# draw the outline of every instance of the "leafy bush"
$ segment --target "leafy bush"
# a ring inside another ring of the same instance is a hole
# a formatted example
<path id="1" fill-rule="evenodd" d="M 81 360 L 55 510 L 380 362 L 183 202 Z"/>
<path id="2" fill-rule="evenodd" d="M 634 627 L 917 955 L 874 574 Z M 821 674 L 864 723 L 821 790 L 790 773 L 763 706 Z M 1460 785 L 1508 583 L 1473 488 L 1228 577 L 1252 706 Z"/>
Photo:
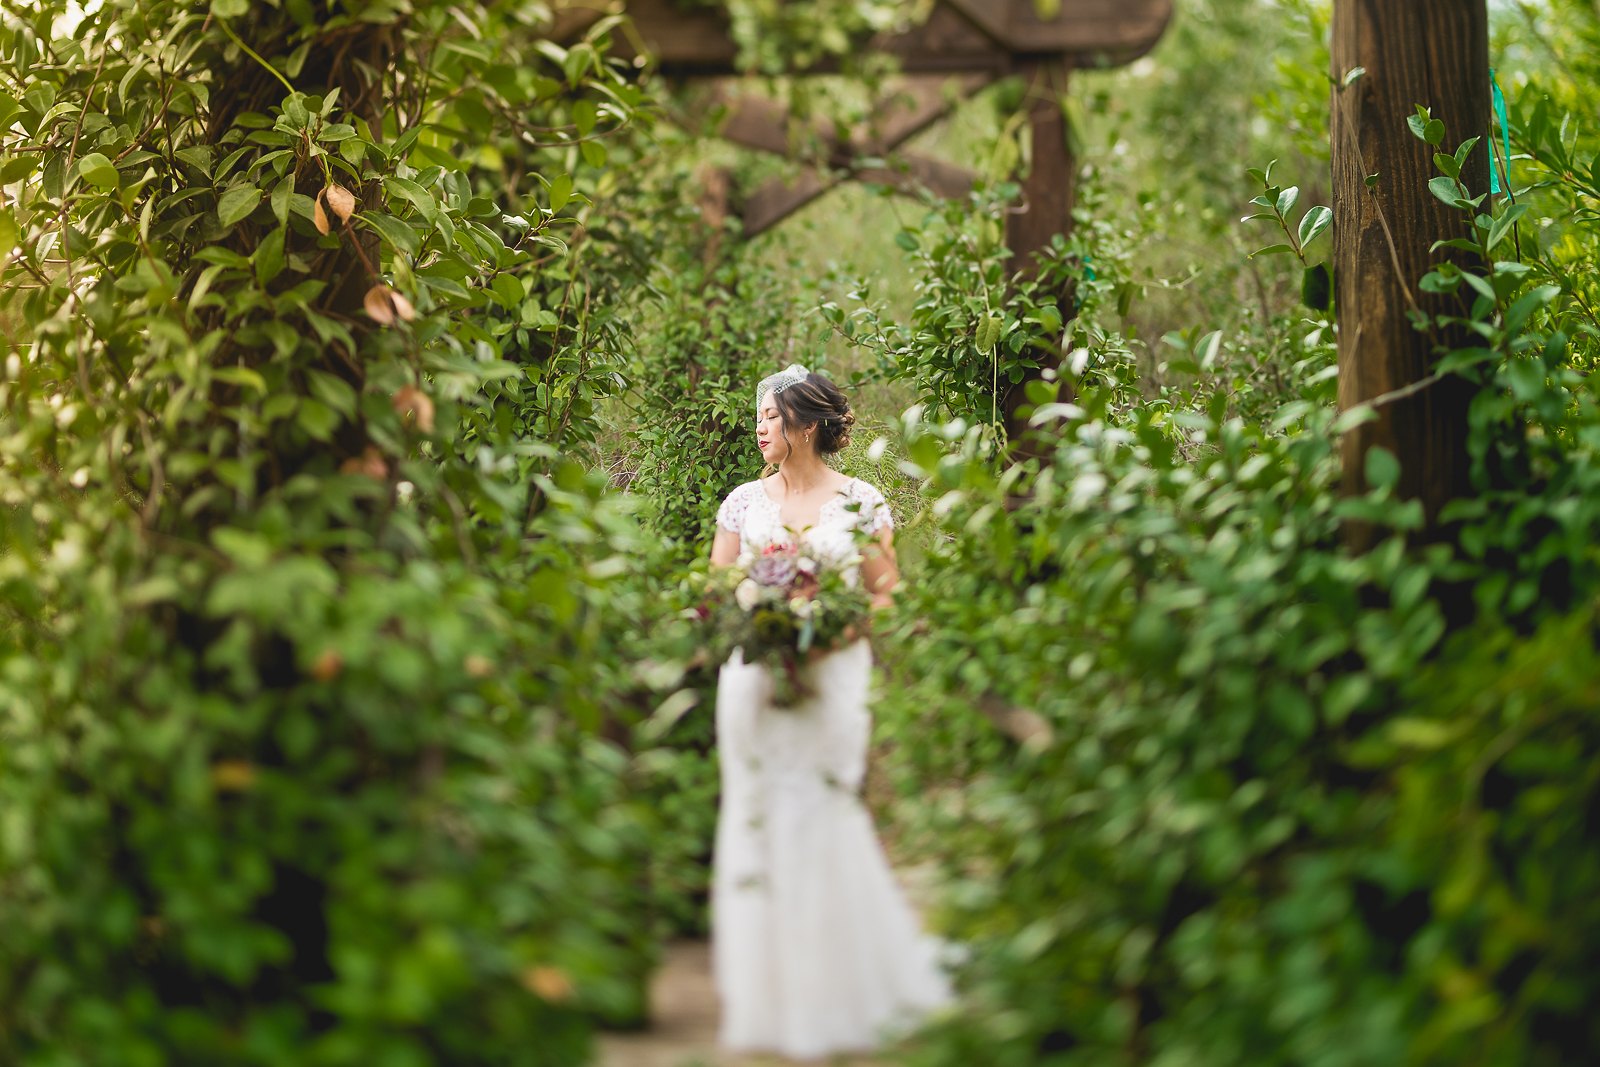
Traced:
<path id="1" fill-rule="evenodd" d="M 626 278 L 588 271 L 582 227 L 649 100 L 606 56 L 608 22 L 563 47 L 544 38 L 540 10 L 521 4 L 253 4 L 104 3 L 66 34 L 53 5 L 0 20 L 0 58 L 27 92 L 5 99 L 3 182 L 18 194 L 0 210 L 6 315 L 18 332 L 0 384 L 7 431 L 0 445 L 0 808 L 0 886 L 9 932 L 0 947 L 0 1058 L 9 1063 L 580 1063 L 591 1017 L 638 1020 L 651 957 L 644 871 L 654 814 L 631 797 L 628 761 L 610 740 L 636 698 L 614 616 L 644 610 L 626 563 L 653 550 L 595 477 L 560 454 L 594 436 L 591 407 L 610 390 L 623 331 L 607 293 Z"/>
<path id="2" fill-rule="evenodd" d="M 1592 901 L 1600 888 L 1586 812 L 1595 804 L 1593 680 L 1600 410 L 1586 369 L 1595 351 L 1584 286 L 1545 261 L 1517 206 L 1466 197 L 1445 172 L 1437 193 L 1463 208 L 1462 237 L 1485 261 L 1478 273 L 1440 267 L 1424 284 L 1470 286 L 1468 324 L 1482 346 L 1448 355 L 1440 371 L 1477 380 L 1472 429 L 1478 494 L 1450 506 L 1448 538 L 1419 543 L 1420 505 L 1394 498 L 1398 459 L 1376 448 L 1366 457 L 1370 497 L 1338 498 L 1336 439 L 1363 411 L 1334 418 L 1330 334 L 1284 317 L 1273 323 L 1293 390 L 1240 404 L 1233 360 L 1185 366 L 1193 378 L 1144 400 L 1134 364 L 1109 345 L 1090 353 L 1072 405 L 1035 386 L 1039 422 L 1051 432 L 1050 462 L 998 469 L 978 434 L 907 421 L 907 448 L 945 533 L 903 601 L 881 714 L 911 821 L 946 857 L 949 932 L 972 946 L 967 1009 L 932 1030 L 911 1061 L 926 1064 L 1282 1063 L 1573 1063 L 1595 1055 Z M 1585 174 L 1588 159 L 1551 143 L 1558 122 L 1519 119 L 1531 186 Z M 1569 211 L 1559 217 L 1566 256 L 1600 247 L 1600 232 Z M 1356 520 L 1388 532 L 1363 556 L 1341 548 L 1340 526 Z"/>
<path id="3" fill-rule="evenodd" d="M 627 487 L 640 498 L 647 527 L 674 546 L 686 562 L 703 552 L 712 535 L 717 507 L 727 492 L 761 473 L 760 456 L 753 444 L 754 385 L 766 374 L 793 361 L 807 362 L 803 330 L 792 298 L 783 292 L 773 270 L 752 260 L 738 244 L 707 262 L 692 251 L 675 255 L 652 277 L 654 301 L 641 317 L 639 350 L 633 365 L 634 393 L 616 417 L 627 420 Z"/>

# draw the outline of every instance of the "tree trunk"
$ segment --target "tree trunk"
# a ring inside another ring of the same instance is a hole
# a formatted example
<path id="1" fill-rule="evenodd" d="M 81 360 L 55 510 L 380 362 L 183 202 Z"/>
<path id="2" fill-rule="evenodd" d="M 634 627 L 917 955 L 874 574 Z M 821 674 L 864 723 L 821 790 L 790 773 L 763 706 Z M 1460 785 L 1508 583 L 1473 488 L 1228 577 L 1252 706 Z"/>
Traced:
<path id="1" fill-rule="evenodd" d="M 1066 119 L 1061 108 L 1061 97 L 1066 91 L 1069 67 L 1062 61 L 1034 63 L 1028 71 L 1027 108 L 1031 142 L 1031 160 L 1028 172 L 1022 179 L 1023 210 L 1006 216 L 1006 243 L 1011 252 L 1009 271 L 1025 279 L 1037 274 L 1037 254 L 1047 248 L 1055 234 L 1069 235 L 1072 227 L 1071 213 L 1074 201 L 1076 166 L 1072 153 Z M 1045 368 L 1054 368 L 1061 361 L 1057 351 L 1036 353 L 1042 365 L 1023 380 L 1005 389 L 1003 404 L 1007 435 L 1019 455 L 1035 454 L 1024 439 L 1028 429 L 1027 417 L 1033 406 L 1026 398 L 1026 386 Z M 1058 298 L 1063 321 L 1070 319 L 1074 293 L 1062 292 Z M 1070 390 L 1070 384 L 1063 383 L 1062 390 Z"/>
<path id="2" fill-rule="evenodd" d="M 1428 531 L 1434 530 L 1442 505 L 1470 489 L 1466 442 L 1471 383 L 1453 375 L 1423 386 L 1443 350 L 1472 343 L 1463 331 L 1417 331 L 1407 313 L 1460 311 L 1460 298 L 1422 293 L 1416 283 L 1445 254 L 1466 262 L 1465 253 L 1430 254 L 1433 241 L 1469 233 L 1464 215 L 1428 192 L 1434 149 L 1409 131 L 1405 118 L 1421 103 L 1446 125 L 1446 152 L 1470 136 L 1483 137 L 1468 158 L 1460 178 L 1473 195 L 1487 191 L 1488 50 L 1486 0 L 1335 0 L 1332 27 L 1332 155 L 1334 258 L 1338 326 L 1339 406 L 1341 411 L 1415 386 L 1416 391 L 1376 405 L 1377 418 L 1343 437 L 1343 491 L 1349 496 L 1366 491 L 1365 458 L 1376 445 L 1391 451 L 1402 465 L 1398 496 L 1423 502 Z M 1367 547 L 1374 537 L 1371 528 L 1351 527 L 1346 535 L 1353 548 Z M 1340 89 L 1348 71 L 1363 66 L 1366 74 Z"/>

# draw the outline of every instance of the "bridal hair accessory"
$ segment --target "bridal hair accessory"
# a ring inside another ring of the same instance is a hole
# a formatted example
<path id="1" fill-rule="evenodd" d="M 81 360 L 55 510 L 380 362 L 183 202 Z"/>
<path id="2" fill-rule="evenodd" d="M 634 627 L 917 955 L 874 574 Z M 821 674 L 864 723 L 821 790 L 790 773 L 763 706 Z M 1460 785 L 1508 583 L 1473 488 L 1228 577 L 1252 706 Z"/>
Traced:
<path id="1" fill-rule="evenodd" d="M 763 379 L 758 385 L 756 405 L 758 413 L 766 398 L 770 395 L 778 393 L 791 386 L 804 381 L 809 377 L 809 369 L 798 363 L 792 363 L 785 369 Z"/>

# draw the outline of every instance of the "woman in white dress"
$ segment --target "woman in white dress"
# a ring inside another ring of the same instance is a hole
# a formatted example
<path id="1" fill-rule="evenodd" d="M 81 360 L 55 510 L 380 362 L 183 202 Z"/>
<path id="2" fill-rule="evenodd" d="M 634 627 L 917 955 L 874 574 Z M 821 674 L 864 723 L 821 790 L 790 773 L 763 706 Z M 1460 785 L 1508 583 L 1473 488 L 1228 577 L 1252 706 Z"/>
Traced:
<path id="1" fill-rule="evenodd" d="M 721 1043 L 732 1049 L 772 1051 L 800 1059 L 869 1049 L 951 999 L 936 940 L 924 934 L 893 876 L 859 793 L 871 734 L 867 698 L 872 656 L 864 636 L 816 657 L 810 665 L 813 694 L 796 707 L 774 708 L 767 668 L 745 664 L 737 651 L 722 670 L 716 704 L 722 790 L 715 852 L 712 905 L 713 970 L 722 1005 Z M 875 606 L 885 605 L 897 580 L 890 513 L 878 489 L 831 469 L 823 459 L 845 446 L 853 419 L 845 396 L 827 379 L 795 365 L 763 381 L 757 391 L 757 445 L 776 473 L 738 487 L 721 503 L 712 564 L 727 565 L 769 544 L 799 539 L 867 586 Z"/>

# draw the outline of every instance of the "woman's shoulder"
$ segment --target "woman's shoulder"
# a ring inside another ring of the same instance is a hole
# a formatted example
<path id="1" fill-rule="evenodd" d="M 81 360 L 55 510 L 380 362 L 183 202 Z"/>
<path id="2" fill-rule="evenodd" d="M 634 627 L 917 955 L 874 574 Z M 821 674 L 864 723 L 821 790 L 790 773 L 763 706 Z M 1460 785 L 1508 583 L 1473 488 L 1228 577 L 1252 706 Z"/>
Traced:
<path id="1" fill-rule="evenodd" d="M 866 480 L 852 477 L 842 490 L 848 499 L 858 506 L 859 524 L 869 532 L 875 533 L 885 528 L 892 528 L 894 524 L 891 511 L 886 498 L 882 491 Z"/>
<path id="2" fill-rule="evenodd" d="M 842 491 L 858 499 L 873 503 L 880 503 L 886 500 L 885 496 L 880 489 L 866 480 L 856 477 L 849 477 Z"/>

